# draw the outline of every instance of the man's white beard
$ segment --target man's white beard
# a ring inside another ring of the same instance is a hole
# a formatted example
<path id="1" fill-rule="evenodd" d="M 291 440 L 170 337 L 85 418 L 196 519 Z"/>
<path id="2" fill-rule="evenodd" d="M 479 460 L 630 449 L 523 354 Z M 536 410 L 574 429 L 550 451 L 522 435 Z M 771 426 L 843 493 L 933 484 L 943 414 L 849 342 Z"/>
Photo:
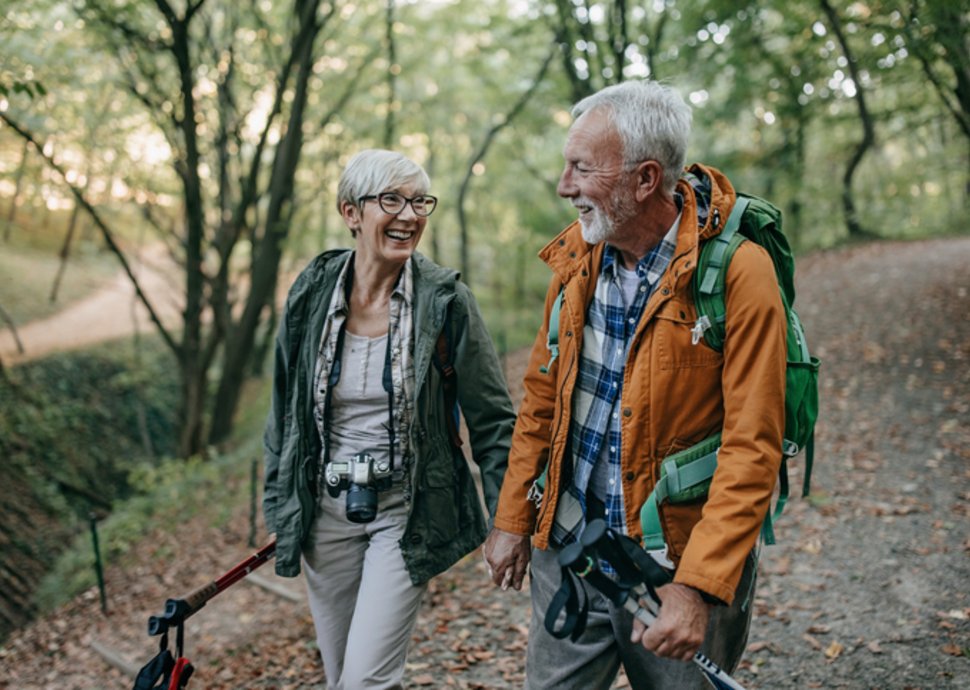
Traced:
<path id="1" fill-rule="evenodd" d="M 581 221 L 581 233 L 584 240 L 590 244 L 597 244 L 611 238 L 614 232 L 614 225 L 603 210 L 597 206 L 593 206 L 592 217 L 588 225 L 582 218 Z"/>
<path id="2" fill-rule="evenodd" d="M 635 215 L 636 210 L 631 200 L 622 198 L 617 191 L 610 199 L 610 208 L 609 213 L 598 205 L 591 203 L 588 199 L 582 198 L 573 201 L 574 205 L 586 205 L 592 208 L 591 219 L 588 224 L 581 218 L 581 233 L 583 238 L 587 243 L 594 244 L 611 240 L 616 235 L 618 226 L 624 223 Z"/>

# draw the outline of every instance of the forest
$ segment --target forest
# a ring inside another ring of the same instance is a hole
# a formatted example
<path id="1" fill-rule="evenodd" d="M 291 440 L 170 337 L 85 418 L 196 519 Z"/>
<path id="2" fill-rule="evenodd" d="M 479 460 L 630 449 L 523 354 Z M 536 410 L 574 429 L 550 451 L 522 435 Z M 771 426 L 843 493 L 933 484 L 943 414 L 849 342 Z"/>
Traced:
<path id="1" fill-rule="evenodd" d="M 800 255 L 853 244 L 965 234 L 970 200 L 970 8 L 966 0 L 486 0 L 0 0 L 0 329 L 15 338 L 18 328 L 93 289 L 77 275 L 121 276 L 148 320 L 143 339 L 166 373 L 102 373 L 113 381 L 164 376 L 168 388 L 130 424 L 139 429 L 137 443 L 178 459 L 206 458 L 228 440 L 247 411 L 246 383 L 265 376 L 285 292 L 296 273 L 318 252 L 352 243 L 335 205 L 338 174 L 353 153 L 372 146 L 398 150 L 425 166 L 440 202 L 420 249 L 435 261 L 457 268 L 480 302 L 491 334 L 502 355 L 530 345 L 538 324 L 549 275 L 535 255 L 575 214 L 556 192 L 571 104 L 605 86 L 627 79 L 657 79 L 677 87 L 694 110 L 689 158 L 724 170 L 738 189 L 770 199 L 784 212 L 786 234 Z M 0 388 L 11 390 L 33 380 L 0 354 Z M 151 286 L 140 266 L 148 255 L 168 280 Z M 11 426 L 3 450 L 13 454 L 24 442 Z M 27 258 L 42 256 L 47 272 L 33 271 Z M 72 483 L 75 498 L 98 491 Z"/>
<path id="2" fill-rule="evenodd" d="M 176 297 L 182 319 L 174 327 L 163 323 L 150 296 L 139 293 L 177 364 L 181 384 L 179 453 L 186 457 L 227 436 L 246 372 L 264 356 L 274 328 L 281 275 L 323 249 L 348 244 L 332 201 L 341 164 L 362 147 L 390 147 L 411 155 L 428 169 L 442 203 L 425 243 L 424 253 L 459 270 L 485 304 L 494 336 L 509 346 L 527 343 L 546 278 L 535 266 L 534 253 L 571 218 L 554 191 L 571 103 L 617 80 L 649 77 L 677 84 L 694 108 L 695 129 L 690 157 L 724 169 L 741 189 L 770 198 L 786 212 L 786 230 L 800 250 L 864 236 L 895 238 L 946 232 L 965 218 L 970 187 L 970 64 L 966 8 L 955 2 L 641 2 L 350 2 L 100 1 L 8 1 L 0 31 L 5 48 L 0 69 L 0 151 L 5 243 L 22 231 L 14 221 L 19 212 L 38 217 L 57 209 L 70 214 L 60 249 L 66 260 L 84 241 L 112 251 L 123 269 L 134 242 L 162 246 L 184 273 Z"/>

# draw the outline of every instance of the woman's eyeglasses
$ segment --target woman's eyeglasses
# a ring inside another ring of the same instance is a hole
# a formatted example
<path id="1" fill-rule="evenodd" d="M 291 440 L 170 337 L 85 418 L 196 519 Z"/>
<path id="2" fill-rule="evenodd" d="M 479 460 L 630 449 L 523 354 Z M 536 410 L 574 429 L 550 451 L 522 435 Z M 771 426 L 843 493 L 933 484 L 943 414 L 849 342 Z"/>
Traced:
<path id="1" fill-rule="evenodd" d="M 413 198 L 408 198 L 396 192 L 384 192 L 379 194 L 359 197 L 358 202 L 362 203 L 370 200 L 376 199 L 382 211 L 390 215 L 398 215 L 403 211 L 406 205 L 410 204 L 415 215 L 422 217 L 430 216 L 436 207 L 438 199 L 431 195 L 420 195 Z"/>

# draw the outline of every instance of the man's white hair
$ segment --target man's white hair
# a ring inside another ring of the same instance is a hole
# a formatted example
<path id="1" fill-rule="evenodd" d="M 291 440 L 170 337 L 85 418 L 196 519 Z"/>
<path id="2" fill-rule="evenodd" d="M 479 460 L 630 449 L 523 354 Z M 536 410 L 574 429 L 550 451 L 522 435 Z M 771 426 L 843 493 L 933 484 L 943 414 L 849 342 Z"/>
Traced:
<path id="1" fill-rule="evenodd" d="M 413 194 L 423 195 L 428 193 L 431 185 L 429 176 L 421 166 L 400 153 L 381 149 L 365 149 L 354 155 L 348 163 L 342 174 L 338 185 L 337 208 L 341 210 L 343 202 L 358 206 L 360 197 L 373 195 L 407 186 L 413 186 Z"/>
<path id="2" fill-rule="evenodd" d="M 585 113 L 602 108 L 620 135 L 624 150 L 625 163 L 636 163 L 647 160 L 656 160 L 664 169 L 664 188 L 668 193 L 672 193 L 681 174 L 685 161 L 692 120 L 691 109 L 674 89 L 653 80 L 631 80 L 607 87 L 579 101 L 572 109 L 572 116 L 577 119 Z"/>

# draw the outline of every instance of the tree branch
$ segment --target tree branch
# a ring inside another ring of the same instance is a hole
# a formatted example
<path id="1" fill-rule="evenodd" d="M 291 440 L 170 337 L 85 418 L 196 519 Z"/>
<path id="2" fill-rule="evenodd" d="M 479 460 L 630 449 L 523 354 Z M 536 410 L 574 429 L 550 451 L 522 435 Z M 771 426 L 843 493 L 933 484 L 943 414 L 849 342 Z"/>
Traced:
<path id="1" fill-rule="evenodd" d="M 132 284 L 138 297 L 147 310 L 150 318 L 157 328 L 164 341 L 177 356 L 182 350 L 163 324 L 147 295 L 143 290 L 115 239 L 114 234 L 108 227 L 91 203 L 86 198 L 83 193 L 67 180 L 67 174 L 60 165 L 44 152 L 42 147 L 31 133 L 22 127 L 6 113 L 0 111 L 0 118 L 20 136 L 31 143 L 35 149 L 44 159 L 50 168 L 56 171 L 75 198 L 78 204 L 83 207 L 101 231 L 104 239 L 110 250 L 115 254 Z"/>
<path id="2" fill-rule="evenodd" d="M 13 337 L 19 353 L 24 354 L 25 350 L 17 330 L 16 325 L 13 319 L 5 309 L 0 304 L 0 316 L 7 324 Z"/>
<path id="3" fill-rule="evenodd" d="M 475 167 L 484 158 L 498 133 L 510 124 L 515 117 L 523 110 L 541 83 L 549 66 L 559 50 L 559 46 L 555 43 L 539 69 L 532 83 L 526 91 L 522 93 L 508 113 L 498 122 L 492 126 L 486 134 L 481 145 L 470 161 L 459 189 L 458 202 L 459 228 L 461 239 L 460 247 L 461 253 L 461 270 L 464 280 L 468 283 L 470 264 L 468 253 L 468 242 L 467 221 L 464 208 L 464 203 Z"/>

